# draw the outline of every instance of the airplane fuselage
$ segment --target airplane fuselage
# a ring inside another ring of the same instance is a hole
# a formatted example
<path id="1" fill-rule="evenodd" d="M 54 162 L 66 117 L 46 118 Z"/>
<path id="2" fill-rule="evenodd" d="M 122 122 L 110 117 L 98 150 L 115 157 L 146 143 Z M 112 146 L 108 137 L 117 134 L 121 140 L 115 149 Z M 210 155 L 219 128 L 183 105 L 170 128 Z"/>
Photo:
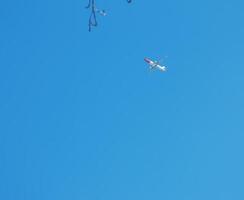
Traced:
<path id="1" fill-rule="evenodd" d="M 148 63 L 150 65 L 150 69 L 152 69 L 156 68 L 160 70 L 161 71 L 166 71 L 166 67 L 161 65 L 156 61 L 153 61 L 147 58 L 144 58 L 144 61 Z"/>

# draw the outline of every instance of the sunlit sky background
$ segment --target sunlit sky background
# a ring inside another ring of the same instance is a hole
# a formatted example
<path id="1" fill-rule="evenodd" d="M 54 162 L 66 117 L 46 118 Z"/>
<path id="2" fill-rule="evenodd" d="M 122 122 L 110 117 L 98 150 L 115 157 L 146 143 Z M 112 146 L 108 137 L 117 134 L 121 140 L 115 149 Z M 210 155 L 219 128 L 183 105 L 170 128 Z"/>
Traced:
<path id="1" fill-rule="evenodd" d="M 7 200 L 171 200 L 244 200 L 244 77 L 244 50 L 243 1 L 215 0 L 196 1 L 192 0 L 164 0 L 136 1 L 128 5 L 125 0 L 97 0 L 97 7 L 106 10 L 107 16 L 98 16 L 98 26 L 88 33 L 88 20 L 90 11 L 85 9 L 88 1 L 46 0 L 9 0 L 0 2 L 0 180 L 0 200 Z M 166 74 L 158 71 L 151 72 L 143 61 L 144 57 L 159 59 L 169 68 Z"/>

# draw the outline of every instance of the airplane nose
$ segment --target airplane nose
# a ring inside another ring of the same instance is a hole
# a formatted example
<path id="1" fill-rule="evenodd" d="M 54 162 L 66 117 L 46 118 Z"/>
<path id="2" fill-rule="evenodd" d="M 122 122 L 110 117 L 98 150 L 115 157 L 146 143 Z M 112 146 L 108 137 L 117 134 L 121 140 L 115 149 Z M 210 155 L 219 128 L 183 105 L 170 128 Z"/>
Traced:
<path id="1" fill-rule="evenodd" d="M 144 59 L 145 62 L 149 63 L 149 59 L 145 58 Z"/>

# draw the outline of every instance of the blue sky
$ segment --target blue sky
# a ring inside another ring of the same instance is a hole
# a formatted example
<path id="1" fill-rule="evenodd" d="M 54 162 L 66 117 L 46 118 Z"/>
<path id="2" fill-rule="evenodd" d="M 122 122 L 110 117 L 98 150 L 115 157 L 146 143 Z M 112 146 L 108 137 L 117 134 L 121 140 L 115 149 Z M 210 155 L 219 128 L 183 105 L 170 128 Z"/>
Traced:
<path id="1" fill-rule="evenodd" d="M 244 160 L 243 155 L 244 125 L 243 60 L 244 44 L 243 9 L 244 3 L 240 1 L 197 1 L 192 0 L 138 1 L 128 4 L 124 1 L 109 1 L 97 0 L 97 6 L 107 11 L 107 17 L 98 16 L 98 27 L 88 32 L 88 24 L 89 11 L 84 9 L 88 1 L 74 1 L 54 0 L 32 1 L 28 0 L 20 1 L 13 0 L 0 2 L 0 92 L 0 199 L 9 200 L 54 200 L 78 199 L 95 200 L 132 200 L 136 199 L 195 200 L 215 200 L 244 199 Z M 156 59 L 167 57 L 163 62 L 168 66 L 168 73 L 150 72 L 143 60 L 144 56 Z"/>

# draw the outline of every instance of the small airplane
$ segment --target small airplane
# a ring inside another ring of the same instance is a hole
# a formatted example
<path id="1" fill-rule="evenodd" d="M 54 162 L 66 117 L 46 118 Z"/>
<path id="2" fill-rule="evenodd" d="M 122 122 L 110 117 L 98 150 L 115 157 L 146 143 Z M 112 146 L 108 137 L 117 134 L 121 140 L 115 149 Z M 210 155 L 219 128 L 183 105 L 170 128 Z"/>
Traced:
<path id="1" fill-rule="evenodd" d="M 107 14 L 105 10 L 100 10 L 96 8 L 93 10 L 103 16 L 106 16 Z"/>
<path id="2" fill-rule="evenodd" d="M 166 71 L 166 66 L 161 65 L 159 62 L 160 61 L 154 61 L 148 58 L 144 58 L 144 61 L 148 63 L 151 70 L 153 69 L 157 69 L 164 72 Z"/>

